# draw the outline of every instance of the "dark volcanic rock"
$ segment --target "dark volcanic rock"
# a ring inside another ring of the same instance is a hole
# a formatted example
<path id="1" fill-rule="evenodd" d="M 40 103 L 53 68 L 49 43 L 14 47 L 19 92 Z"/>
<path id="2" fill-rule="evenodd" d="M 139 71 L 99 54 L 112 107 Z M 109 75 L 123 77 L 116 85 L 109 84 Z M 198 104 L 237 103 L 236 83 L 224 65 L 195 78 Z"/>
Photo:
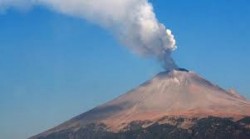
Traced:
<path id="1" fill-rule="evenodd" d="M 193 131 L 192 134 L 192 138 L 197 139 L 249 139 L 250 137 L 250 130 L 241 125 L 236 122 L 233 122 L 231 119 L 227 118 L 220 118 L 211 117 L 203 119 L 202 119 L 198 121 L 197 122 L 191 129 Z"/>
<path id="2" fill-rule="evenodd" d="M 232 121 L 232 119 L 227 118 L 207 117 L 209 118 L 204 118 L 196 121 L 196 122 L 191 128 L 187 129 L 177 128 L 179 127 L 167 124 L 160 124 L 156 123 L 146 128 L 142 128 L 142 122 L 134 122 L 130 124 L 128 128 L 124 131 L 119 132 L 115 133 L 108 131 L 106 126 L 102 124 L 102 125 L 89 124 L 87 127 L 79 129 L 76 131 L 70 130 L 66 130 L 50 134 L 46 136 L 34 137 L 34 139 L 250 139 L 250 129 L 246 128 L 241 124 L 237 122 Z M 245 118 L 241 120 L 248 119 Z"/>

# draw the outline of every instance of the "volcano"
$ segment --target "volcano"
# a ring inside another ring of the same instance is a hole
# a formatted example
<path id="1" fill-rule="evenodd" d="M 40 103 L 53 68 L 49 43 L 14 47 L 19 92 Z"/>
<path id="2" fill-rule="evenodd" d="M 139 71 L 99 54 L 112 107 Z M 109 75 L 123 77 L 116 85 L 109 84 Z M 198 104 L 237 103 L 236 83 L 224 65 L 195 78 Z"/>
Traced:
<path id="1" fill-rule="evenodd" d="M 240 95 L 235 91 L 231 90 L 227 91 L 212 83 L 193 72 L 185 69 L 174 69 L 174 70 L 162 72 L 158 74 L 153 78 L 134 89 L 115 99 L 80 115 L 75 117 L 68 121 L 58 126 L 40 134 L 32 137 L 29 139 L 164 139 L 233 139 L 250 139 L 250 101 Z"/>

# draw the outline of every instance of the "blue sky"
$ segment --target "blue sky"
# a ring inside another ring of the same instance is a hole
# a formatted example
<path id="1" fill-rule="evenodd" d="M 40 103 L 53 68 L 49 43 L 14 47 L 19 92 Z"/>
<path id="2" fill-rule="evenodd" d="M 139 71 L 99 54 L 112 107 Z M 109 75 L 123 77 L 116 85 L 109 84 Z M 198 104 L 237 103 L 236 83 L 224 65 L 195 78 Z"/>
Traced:
<path id="1" fill-rule="evenodd" d="M 114 39 L 113 35 L 108 31 L 81 19 L 67 16 L 53 12 L 43 7 L 35 7 L 28 11 L 23 11 L 12 9 L 0 15 L 0 109 L 1 113 L 0 118 L 0 138 L 7 139 L 23 139 L 52 127 L 68 119 L 109 100 L 135 87 L 139 84 L 149 79 L 156 74 L 164 69 L 153 59 L 146 59 L 136 56 Z M 152 2 L 159 20 L 172 30 L 176 37 L 178 49 L 172 54 L 178 65 L 194 71 L 213 82 L 225 88 L 234 88 L 247 98 L 250 98 L 250 77 L 249 73 L 250 69 L 250 49 L 249 45 L 250 41 L 250 2 L 247 0 L 241 0 L 237 1 L 231 0 L 205 0 L 203 1 L 195 0 L 191 3 L 184 0 L 154 0 Z"/>

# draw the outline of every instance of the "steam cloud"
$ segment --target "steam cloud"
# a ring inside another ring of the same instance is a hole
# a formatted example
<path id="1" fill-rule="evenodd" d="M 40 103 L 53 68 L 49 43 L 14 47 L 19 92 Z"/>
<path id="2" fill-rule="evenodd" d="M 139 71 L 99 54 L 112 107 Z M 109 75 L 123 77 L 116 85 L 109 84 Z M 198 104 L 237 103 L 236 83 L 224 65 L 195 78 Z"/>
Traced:
<path id="1" fill-rule="evenodd" d="M 159 23 L 156 17 L 151 4 L 146 0 L 0 0 L 0 8 L 5 10 L 10 7 L 16 7 L 20 8 L 28 7 L 36 5 L 42 5 L 61 13 L 86 19 L 107 29 L 112 31 L 113 34 L 126 46 L 131 49 L 138 54 L 142 56 L 151 56 L 155 57 L 161 61 L 166 69 L 170 70 L 177 67 L 171 57 L 171 52 L 176 49 L 176 42 L 173 35 L 170 30 L 166 28 L 163 24 Z"/>

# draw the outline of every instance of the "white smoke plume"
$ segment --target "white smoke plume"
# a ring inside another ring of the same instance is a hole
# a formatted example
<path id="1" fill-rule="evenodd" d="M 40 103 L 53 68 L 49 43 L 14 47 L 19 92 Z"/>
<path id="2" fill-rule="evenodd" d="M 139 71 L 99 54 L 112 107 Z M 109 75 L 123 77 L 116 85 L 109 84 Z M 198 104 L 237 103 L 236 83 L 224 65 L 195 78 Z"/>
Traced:
<path id="1" fill-rule="evenodd" d="M 161 61 L 166 69 L 176 68 L 176 66 L 170 55 L 172 51 L 176 49 L 176 42 L 173 35 L 169 29 L 166 29 L 166 27 L 158 21 L 154 12 L 152 4 L 147 1 L 149 0 L 0 0 L 0 8 L 5 9 L 12 7 L 24 7 L 32 5 L 42 5 L 47 7 L 55 11 L 72 16 L 79 17 L 88 20 L 105 28 L 112 31 L 117 38 L 126 46 L 131 49 L 138 54 L 144 56 L 151 56 L 155 57 Z"/>

